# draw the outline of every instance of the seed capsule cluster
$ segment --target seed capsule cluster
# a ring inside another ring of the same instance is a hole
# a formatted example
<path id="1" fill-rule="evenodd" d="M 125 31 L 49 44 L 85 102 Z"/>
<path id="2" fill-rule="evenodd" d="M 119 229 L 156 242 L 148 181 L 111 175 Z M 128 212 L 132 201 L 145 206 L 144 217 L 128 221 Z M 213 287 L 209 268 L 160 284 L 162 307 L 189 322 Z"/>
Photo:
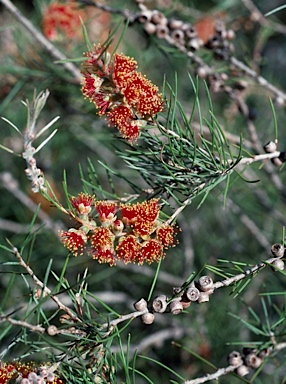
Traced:
<path id="1" fill-rule="evenodd" d="M 245 376 L 250 372 L 250 368 L 257 369 L 262 364 L 264 359 L 271 353 L 271 348 L 267 348 L 260 351 L 256 349 L 248 348 L 243 348 L 243 355 L 236 351 L 233 351 L 229 354 L 228 359 L 228 364 L 238 368 L 234 371 L 240 376 Z"/>
<path id="2" fill-rule="evenodd" d="M 138 16 L 137 21 L 143 25 L 144 29 L 148 35 L 156 35 L 158 38 L 167 40 L 171 44 L 177 46 L 181 46 L 189 51 L 193 52 L 199 49 L 203 45 L 203 41 L 200 39 L 198 37 L 196 29 L 191 23 L 185 22 L 181 20 L 172 18 L 171 19 L 167 19 L 164 14 L 157 10 L 143 9 L 141 13 Z"/>
<path id="3" fill-rule="evenodd" d="M 167 304 L 164 310 L 170 311 L 174 315 L 181 313 L 185 308 L 189 307 L 192 302 L 202 303 L 209 301 L 209 296 L 214 292 L 213 285 L 213 280 L 208 276 L 203 276 L 197 281 L 192 283 L 189 287 L 184 290 L 180 287 L 173 287 L 173 294 L 177 296 Z M 155 298 L 152 304 L 154 310 L 156 313 L 156 304 L 154 307 L 154 302 L 157 303 L 159 297 L 162 301 L 161 296 Z M 167 297 L 165 300 L 168 301 Z"/>
<path id="4" fill-rule="evenodd" d="M 180 287 L 173 287 L 173 295 L 177 296 L 171 300 L 165 295 L 160 295 L 154 298 L 149 309 L 146 299 L 141 299 L 134 303 L 134 306 L 137 311 L 145 311 L 149 311 L 141 315 L 141 319 L 144 324 L 152 324 L 154 321 L 154 313 L 160 313 L 169 312 L 173 315 L 176 315 L 180 313 L 186 308 L 190 306 L 191 302 L 196 302 L 201 303 L 209 301 L 209 296 L 214 292 L 213 285 L 213 280 L 208 276 L 202 276 L 197 282 L 193 282 L 190 287 L 189 287 L 184 290 Z"/>
<path id="5" fill-rule="evenodd" d="M 213 57 L 217 60 L 224 60 L 228 61 L 234 51 L 234 46 L 230 41 L 235 38 L 235 32 L 231 29 L 226 29 L 222 20 L 217 20 L 210 35 L 206 38 L 200 38 L 200 33 L 196 26 L 190 23 L 174 18 L 168 19 L 161 11 L 147 9 L 146 6 L 138 2 L 141 11 L 138 15 L 136 21 L 143 25 L 144 29 L 148 35 L 153 35 L 160 39 L 164 39 L 169 44 L 177 48 L 188 56 L 196 67 L 196 74 L 203 79 L 207 78 L 211 89 L 215 92 L 225 91 L 230 92 L 231 90 L 229 86 L 225 87 L 225 83 L 228 79 L 227 73 L 216 73 L 214 69 L 210 67 L 198 56 L 193 53 L 202 48 L 212 51 Z"/>

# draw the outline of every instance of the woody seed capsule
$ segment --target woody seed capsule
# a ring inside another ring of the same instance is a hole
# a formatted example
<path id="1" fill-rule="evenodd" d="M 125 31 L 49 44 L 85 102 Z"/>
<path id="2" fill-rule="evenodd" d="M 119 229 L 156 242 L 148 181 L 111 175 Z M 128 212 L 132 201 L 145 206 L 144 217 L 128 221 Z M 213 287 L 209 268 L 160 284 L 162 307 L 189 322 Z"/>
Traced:
<path id="1" fill-rule="evenodd" d="M 208 291 L 213 290 L 213 280 L 208 276 L 203 276 L 199 279 L 198 284 L 198 289 L 203 292 L 204 292 Z"/>
<path id="2" fill-rule="evenodd" d="M 165 312 L 167 307 L 167 297 L 164 295 L 159 295 L 154 299 L 152 303 L 152 307 L 154 311 L 154 312 L 161 313 Z"/>
<path id="3" fill-rule="evenodd" d="M 140 15 L 138 18 L 138 21 L 143 24 L 147 23 L 146 22 L 151 20 L 152 15 L 152 11 L 148 10 L 144 10 Z"/>
<path id="4" fill-rule="evenodd" d="M 138 311 L 142 311 L 146 309 L 147 307 L 147 301 L 143 298 L 141 298 L 141 299 L 134 303 L 134 308 Z"/>
<path id="5" fill-rule="evenodd" d="M 170 310 L 171 314 L 176 315 L 182 312 L 183 308 L 183 306 L 182 302 L 178 299 L 174 299 L 169 305 Z"/>
<path id="6" fill-rule="evenodd" d="M 156 28 L 156 33 L 158 38 L 164 38 L 168 35 L 169 31 L 168 27 L 165 25 L 157 25 Z"/>
<path id="7" fill-rule="evenodd" d="M 229 354 L 228 359 L 228 363 L 233 366 L 237 366 L 241 364 L 242 364 L 243 361 L 241 356 L 239 352 L 235 351 L 233 351 Z"/>
<path id="8" fill-rule="evenodd" d="M 51 336 L 55 336 L 58 332 L 58 330 L 56 326 L 54 325 L 50 325 L 47 329 L 47 333 Z"/>
<path id="9" fill-rule="evenodd" d="M 149 325 L 153 323 L 155 317 L 153 313 L 148 312 L 148 313 L 143 314 L 141 317 L 142 322 L 147 325 Z"/>
<path id="10" fill-rule="evenodd" d="M 165 25 L 166 26 L 168 21 L 166 17 L 165 18 L 164 14 L 158 11 L 153 11 L 152 14 L 151 21 L 155 24 Z"/>
<path id="11" fill-rule="evenodd" d="M 184 42 L 184 33 L 183 31 L 179 29 L 176 29 L 172 31 L 171 36 L 173 39 L 182 43 Z"/>
<path id="12" fill-rule="evenodd" d="M 242 377 L 248 374 L 249 373 L 249 369 L 246 365 L 243 365 L 239 366 L 236 370 L 237 375 L 241 376 Z"/>
<path id="13" fill-rule="evenodd" d="M 275 267 L 280 270 L 284 270 L 285 266 L 284 261 L 280 259 L 275 260 L 272 264 Z M 277 271 L 275 270 L 277 269 L 273 268 L 274 271 Z"/>
<path id="14" fill-rule="evenodd" d="M 183 21 L 176 19 L 170 19 L 168 23 L 168 27 L 171 29 L 175 30 L 177 29 L 181 29 L 183 25 Z"/>
<path id="15" fill-rule="evenodd" d="M 204 302 L 208 302 L 209 300 L 210 292 L 206 291 L 208 292 L 200 292 L 200 295 L 197 301 L 199 304 Z"/>
<path id="16" fill-rule="evenodd" d="M 147 33 L 147 34 L 151 35 L 155 33 L 157 29 L 156 25 L 151 22 L 147 22 L 144 24 L 144 28 Z"/>
<path id="17" fill-rule="evenodd" d="M 186 297 L 191 301 L 197 301 L 200 296 L 200 292 L 197 288 L 193 287 L 189 287 L 185 292 Z"/>
<path id="18" fill-rule="evenodd" d="M 279 243 L 274 243 L 276 244 L 273 244 L 271 248 L 271 252 L 273 256 L 279 258 L 284 256 L 284 253 L 285 249 L 283 245 Z"/>
<path id="19" fill-rule="evenodd" d="M 262 361 L 263 360 L 254 353 L 250 353 L 244 358 L 246 366 L 250 367 L 254 369 L 256 369 L 261 365 Z"/>

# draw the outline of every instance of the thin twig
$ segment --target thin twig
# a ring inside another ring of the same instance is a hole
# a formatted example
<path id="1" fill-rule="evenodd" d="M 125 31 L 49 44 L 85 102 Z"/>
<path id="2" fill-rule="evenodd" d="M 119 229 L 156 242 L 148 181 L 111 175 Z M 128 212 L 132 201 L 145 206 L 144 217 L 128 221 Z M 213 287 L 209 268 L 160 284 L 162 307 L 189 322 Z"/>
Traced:
<path id="1" fill-rule="evenodd" d="M 40 333 L 44 334 L 46 330 L 45 328 L 40 326 L 41 325 L 33 325 L 21 320 L 16 320 L 8 316 L 1 316 L 0 319 L 0 323 L 4 322 L 8 322 L 13 325 L 18 325 L 22 327 L 27 328 L 34 332 Z"/>
<path id="2" fill-rule="evenodd" d="M 264 262 L 259 263 L 245 271 L 244 272 L 234 276 L 221 281 L 219 281 L 213 284 L 213 288 L 214 290 L 220 288 L 228 286 L 237 282 L 251 275 L 253 275 L 263 268 L 268 264 L 272 264 L 276 259 L 277 261 L 277 257 L 275 258 L 270 258 Z"/>
<path id="3" fill-rule="evenodd" d="M 42 33 L 38 31 L 30 21 L 26 18 L 10 0 L 0 0 L 0 1 L 15 18 L 33 35 L 33 37 L 54 59 L 64 61 L 68 58 L 54 46 Z M 73 75 L 76 82 L 79 83 L 81 79 L 81 74 L 77 67 L 73 63 L 69 62 L 60 63 Z"/>
<path id="4" fill-rule="evenodd" d="M 225 368 L 218 369 L 215 373 L 211 374 L 208 374 L 200 378 L 197 378 L 192 380 L 188 380 L 183 383 L 186 384 L 201 384 L 211 380 L 216 380 L 220 377 L 232 372 L 236 370 L 242 363 L 239 365 L 235 366 L 231 365 Z"/>
<path id="5" fill-rule="evenodd" d="M 144 315 L 142 314 L 148 313 L 148 308 L 145 309 L 141 311 L 137 311 L 130 313 L 126 315 L 123 315 L 118 318 L 111 321 L 103 324 L 100 328 L 100 330 L 102 330 L 106 328 L 108 328 L 108 330 L 105 334 L 105 337 L 109 335 L 118 324 L 127 320 L 134 319 L 138 317 Z"/>
<path id="6" fill-rule="evenodd" d="M 201 384 L 207 382 L 211 380 L 217 380 L 218 378 L 234 371 L 244 363 L 242 361 L 242 363 L 235 366 L 233 365 L 229 365 L 228 367 L 219 369 L 214 373 L 212 374 L 208 374 L 202 377 L 191 380 L 188 380 L 183 383 L 186 384 Z M 273 345 L 272 353 L 276 350 L 278 351 L 286 348 L 286 343 L 284 342 L 285 343 L 281 343 Z"/>
<path id="7" fill-rule="evenodd" d="M 76 321 L 77 322 L 81 322 L 81 320 L 66 306 L 62 304 L 62 303 L 55 295 L 51 294 L 51 290 L 46 286 L 43 283 L 34 273 L 32 269 L 26 264 L 17 248 L 13 246 L 12 252 L 14 253 L 18 260 L 20 265 L 24 267 L 28 273 L 32 278 L 37 286 L 41 287 L 45 294 L 50 296 L 53 301 L 57 304 L 58 308 L 62 310 L 68 314 L 72 320 Z"/>
<path id="8" fill-rule="evenodd" d="M 278 97 L 282 98 L 285 103 L 286 101 L 286 94 L 270 83 L 263 77 L 257 74 L 257 72 L 246 65 L 235 57 L 231 56 L 229 60 L 232 65 L 247 75 L 252 78 L 260 85 L 267 89 L 277 97 Z"/>
<path id="9" fill-rule="evenodd" d="M 93 6 L 96 8 L 109 13 L 122 15 L 124 18 L 132 23 L 138 16 L 138 14 L 130 11 L 127 9 L 121 9 L 113 8 L 107 5 L 99 3 L 99 2 L 88 0 L 78 0 L 78 2 L 82 3 L 85 5 L 89 6 Z"/>
<path id="10" fill-rule="evenodd" d="M 254 16 L 254 17 L 262 26 L 270 28 L 275 31 L 284 34 L 286 34 L 286 28 L 284 25 L 276 23 L 271 20 L 266 19 L 264 15 L 262 13 L 251 0 L 242 0 L 242 1 L 245 6 Z"/>

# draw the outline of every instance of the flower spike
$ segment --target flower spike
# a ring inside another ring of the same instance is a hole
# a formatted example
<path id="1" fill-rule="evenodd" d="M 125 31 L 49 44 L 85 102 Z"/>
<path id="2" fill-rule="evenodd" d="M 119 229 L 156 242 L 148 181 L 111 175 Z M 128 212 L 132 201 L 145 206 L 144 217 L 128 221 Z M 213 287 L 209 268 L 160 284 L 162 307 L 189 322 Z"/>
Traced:
<path id="1" fill-rule="evenodd" d="M 88 98 L 96 106 L 99 116 L 106 116 L 108 120 L 109 124 L 117 128 L 121 135 L 132 143 L 137 141 L 140 135 L 141 130 L 155 115 L 163 110 L 163 104 L 162 95 L 158 93 L 158 88 L 139 72 L 136 71 L 137 67 L 137 63 L 134 59 L 124 55 L 116 53 L 111 57 L 104 47 L 96 45 L 93 50 L 85 53 L 86 59 L 82 65 L 83 82 L 82 91 L 83 95 Z"/>

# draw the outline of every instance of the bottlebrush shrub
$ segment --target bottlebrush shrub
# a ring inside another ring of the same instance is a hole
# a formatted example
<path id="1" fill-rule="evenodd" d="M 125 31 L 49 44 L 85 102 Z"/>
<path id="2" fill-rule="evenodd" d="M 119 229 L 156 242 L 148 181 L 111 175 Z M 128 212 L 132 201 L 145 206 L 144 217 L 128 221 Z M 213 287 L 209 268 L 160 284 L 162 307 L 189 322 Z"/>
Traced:
<path id="1" fill-rule="evenodd" d="M 141 203 L 129 204 L 124 204 L 113 201 L 97 201 L 94 197 L 87 194 L 81 193 L 76 197 L 70 197 L 70 203 L 74 209 L 74 213 L 70 211 L 71 217 L 81 224 L 79 228 L 71 228 L 67 231 L 60 231 L 59 236 L 65 247 L 69 249 L 75 256 L 82 255 L 85 248 L 89 246 L 88 253 L 96 260 L 100 263 L 108 263 L 112 266 L 116 264 L 116 259 L 127 263 L 137 263 L 139 264 L 157 262 L 164 258 L 164 250 L 177 244 L 174 238 L 178 229 L 159 220 L 159 216 L 160 208 L 158 199 L 152 199 Z M 92 211 L 93 207 L 95 207 L 96 218 Z"/>
<path id="2" fill-rule="evenodd" d="M 132 142 L 136 141 L 140 134 L 141 128 L 151 121 L 156 114 L 163 110 L 163 104 L 162 95 L 158 93 L 158 88 L 139 72 L 136 71 L 137 63 L 134 59 L 121 54 L 116 53 L 112 56 L 106 51 L 106 47 L 95 45 L 93 51 L 88 51 L 85 55 L 87 58 L 82 65 L 83 82 L 82 93 L 92 101 L 98 109 L 99 116 L 106 116 L 110 124 L 118 129 L 122 136 Z"/>

